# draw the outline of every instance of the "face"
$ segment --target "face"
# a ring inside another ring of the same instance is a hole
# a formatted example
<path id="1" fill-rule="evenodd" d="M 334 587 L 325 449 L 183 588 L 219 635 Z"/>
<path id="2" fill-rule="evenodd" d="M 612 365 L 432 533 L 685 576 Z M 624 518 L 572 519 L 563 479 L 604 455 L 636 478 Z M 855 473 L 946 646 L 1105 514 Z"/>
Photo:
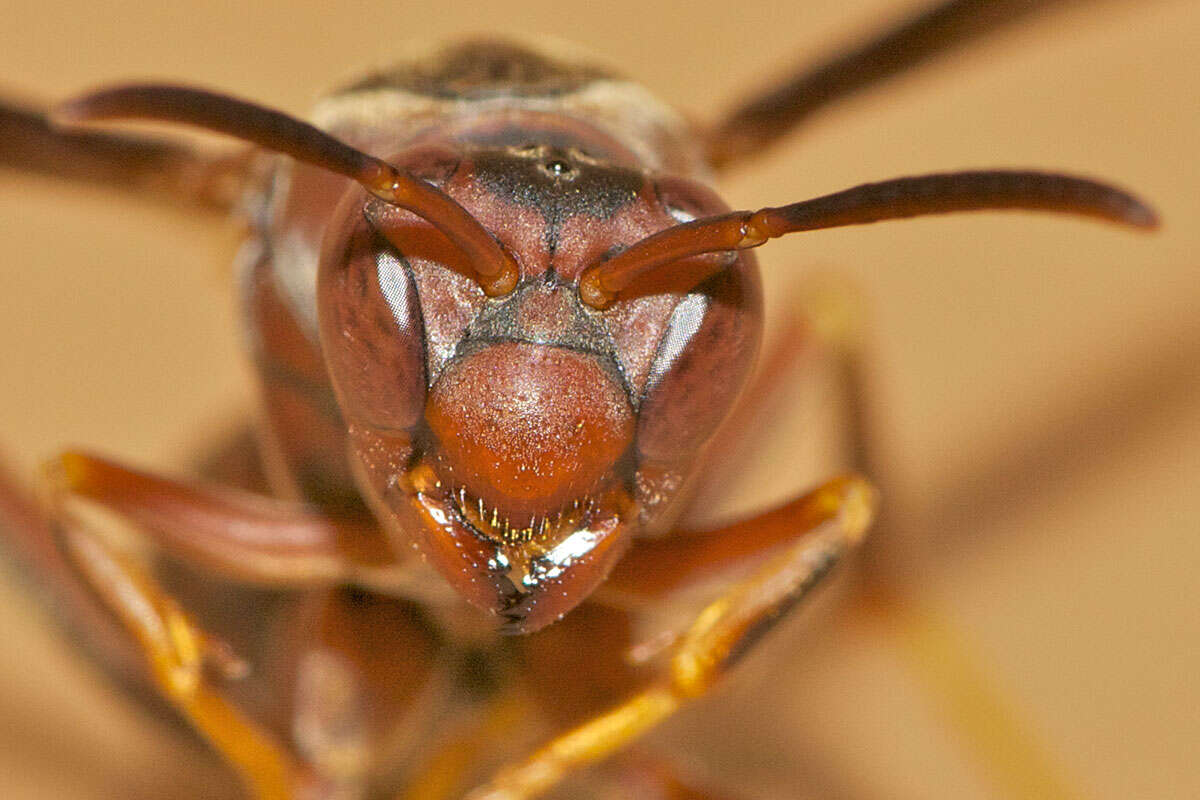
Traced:
<path id="1" fill-rule="evenodd" d="M 727 211 L 718 198 L 696 183 L 607 164 L 571 147 L 516 145 L 447 153 L 444 147 L 422 147 L 393 159 L 419 176 L 433 181 L 471 213 L 518 262 L 522 276 L 515 290 L 501 297 L 487 298 L 456 248 L 421 218 L 350 191 L 323 248 L 318 286 L 322 344 L 357 459 L 358 479 L 376 512 L 401 541 L 412 541 L 464 599 L 499 616 L 506 632 L 529 632 L 555 621 L 592 592 L 626 550 L 635 531 L 660 531 L 675 518 L 695 460 L 739 392 L 758 346 L 761 317 L 757 271 L 750 257 L 726 254 L 699 257 L 690 269 L 715 274 L 699 283 L 684 273 L 638 286 L 602 312 L 581 303 L 577 282 L 586 268 L 646 237 L 685 220 Z"/>

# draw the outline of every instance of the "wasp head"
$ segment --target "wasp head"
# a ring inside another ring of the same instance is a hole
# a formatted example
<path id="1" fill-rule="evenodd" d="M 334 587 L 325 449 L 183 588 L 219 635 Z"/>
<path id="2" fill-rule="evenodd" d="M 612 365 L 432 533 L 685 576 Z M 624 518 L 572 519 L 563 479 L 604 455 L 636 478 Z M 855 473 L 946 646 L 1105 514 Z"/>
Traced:
<path id="1" fill-rule="evenodd" d="M 319 294 L 323 348 L 350 433 L 364 491 L 398 538 L 411 541 L 464 599 L 501 617 L 508 632 L 531 632 L 561 617 L 598 587 L 638 533 L 652 532 L 670 524 L 697 455 L 738 393 L 758 342 L 759 288 L 751 260 L 743 254 L 705 256 L 721 262 L 719 274 L 697 285 L 685 278 L 646 286 L 602 311 L 583 303 L 578 283 L 585 269 L 680 221 L 725 210 L 720 201 L 696 184 L 610 164 L 573 148 L 516 144 L 457 152 L 431 146 L 400 155 L 392 162 L 435 183 L 478 221 L 520 268 L 512 290 L 491 297 L 464 252 L 427 221 L 409 212 L 359 197 L 344 204 L 345 231 L 325 244 Z"/>

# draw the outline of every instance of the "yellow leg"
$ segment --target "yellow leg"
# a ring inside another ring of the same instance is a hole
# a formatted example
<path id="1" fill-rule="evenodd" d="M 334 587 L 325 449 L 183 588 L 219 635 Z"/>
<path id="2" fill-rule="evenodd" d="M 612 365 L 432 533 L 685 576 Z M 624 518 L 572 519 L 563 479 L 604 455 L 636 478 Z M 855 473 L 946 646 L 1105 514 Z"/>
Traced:
<path id="1" fill-rule="evenodd" d="M 491 700 L 481 718 L 460 734 L 452 738 L 437 750 L 418 773 L 407 782 L 404 790 L 395 800 L 452 800 L 460 796 L 472 770 L 478 770 L 477 762 L 478 754 L 496 746 L 501 742 L 534 711 L 530 703 L 519 694 L 506 692 Z"/>
<path id="2" fill-rule="evenodd" d="M 552 740 L 521 763 L 503 769 L 487 784 L 468 795 L 469 800 L 526 800 L 547 791 L 573 770 L 599 761 L 625 747 L 679 709 L 683 704 L 708 692 L 712 685 L 778 618 L 806 596 L 862 538 L 873 514 L 874 492 L 866 482 L 854 477 L 832 481 L 793 505 L 798 519 L 806 520 L 811 531 L 703 609 L 675 647 L 665 675 L 643 691 L 617 707 Z"/>
<path id="3" fill-rule="evenodd" d="M 209 671 L 235 679 L 245 666 L 230 654 L 223 644 L 207 636 L 141 567 L 119 553 L 72 518 L 60 504 L 58 518 L 62 521 L 64 549 L 83 577 L 141 647 L 158 689 L 240 774 L 255 800 L 287 800 L 292 797 L 300 772 L 280 743 L 221 695 Z M 48 476 L 52 495 L 61 501 L 63 483 L 50 472 Z"/>

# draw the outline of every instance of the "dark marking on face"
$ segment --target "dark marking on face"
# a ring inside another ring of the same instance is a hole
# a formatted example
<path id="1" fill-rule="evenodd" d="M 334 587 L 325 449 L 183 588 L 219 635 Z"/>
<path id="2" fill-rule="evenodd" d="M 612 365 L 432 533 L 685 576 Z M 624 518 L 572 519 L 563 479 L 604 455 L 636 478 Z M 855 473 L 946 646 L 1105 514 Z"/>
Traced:
<path id="1" fill-rule="evenodd" d="M 474 158 L 475 176 L 489 192 L 511 203 L 538 211 L 546 223 L 546 245 L 551 252 L 555 251 L 560 227 L 565 220 L 576 215 L 585 215 L 604 221 L 635 201 L 646 186 L 646 178 L 638 171 L 602 164 L 573 149 L 537 144 L 502 150 L 482 150 Z"/>
<path id="2" fill-rule="evenodd" d="M 574 287 L 549 281 L 531 281 L 503 301 L 488 307 L 474 320 L 468 329 L 462 343 L 515 341 L 556 346 L 615 359 L 615 349 L 610 335 L 592 316 L 586 313 Z"/>
<path id="3" fill-rule="evenodd" d="M 487 347 L 504 342 L 516 342 L 552 346 L 597 356 L 597 362 L 615 384 L 620 385 L 632 407 L 636 407 L 637 399 L 620 367 L 613 338 L 596 319 L 585 311 L 575 288 L 552 280 L 538 280 L 527 283 L 501 302 L 489 306 L 473 321 L 456 348 L 455 358 L 460 359 Z"/>

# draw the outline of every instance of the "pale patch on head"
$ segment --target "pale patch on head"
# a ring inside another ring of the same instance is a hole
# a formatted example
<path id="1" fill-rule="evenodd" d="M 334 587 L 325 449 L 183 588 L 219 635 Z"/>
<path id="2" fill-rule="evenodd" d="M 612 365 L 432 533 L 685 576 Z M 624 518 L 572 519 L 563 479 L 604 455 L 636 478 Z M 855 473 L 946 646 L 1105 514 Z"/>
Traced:
<path id="1" fill-rule="evenodd" d="M 387 158 L 402 149 L 421 130 L 452 121 L 518 111 L 559 114 L 590 124 L 622 144 L 649 170 L 705 179 L 711 178 L 695 129 L 677 112 L 637 83 L 615 78 L 591 80 L 575 91 L 546 95 L 507 95 L 476 98 L 444 98 L 419 94 L 399 88 L 373 88 L 330 96 L 318 102 L 309 119 L 320 128 L 344 135 L 352 131 L 389 129 L 391 140 L 386 147 L 375 147 L 374 154 Z M 364 140 L 361 146 L 370 147 L 372 143 Z"/>

